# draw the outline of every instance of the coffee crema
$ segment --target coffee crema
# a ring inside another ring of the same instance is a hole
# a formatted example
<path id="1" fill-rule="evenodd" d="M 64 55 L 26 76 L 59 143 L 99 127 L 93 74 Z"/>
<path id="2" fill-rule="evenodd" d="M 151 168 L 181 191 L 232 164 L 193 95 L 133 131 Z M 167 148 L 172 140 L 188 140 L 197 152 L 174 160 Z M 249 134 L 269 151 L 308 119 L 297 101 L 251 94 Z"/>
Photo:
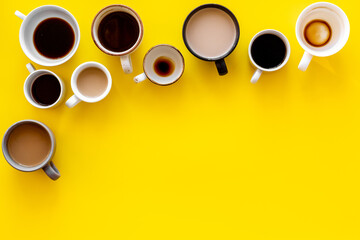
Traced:
<path id="1" fill-rule="evenodd" d="M 42 55 L 48 58 L 55 59 L 61 58 L 66 56 L 72 49 L 74 45 L 75 41 L 75 34 L 73 28 L 65 20 L 58 18 L 48 18 L 41 22 L 36 28 L 34 32 L 33 39 L 34 44 L 37 51 Z"/>
<path id="2" fill-rule="evenodd" d="M 326 22 L 322 20 L 317 19 L 312 21 L 307 24 L 304 30 L 304 36 L 307 42 L 311 45 L 316 47 L 320 47 L 324 46 L 329 42 L 331 38 L 332 32 L 330 25 Z"/>
<path id="3" fill-rule="evenodd" d="M 53 104 L 59 99 L 61 92 L 61 87 L 60 83 L 56 77 L 54 75 L 50 74 L 44 74 L 35 79 L 31 87 L 31 93 L 33 100 L 39 104 L 44 106 L 48 106 Z"/>
<path id="4" fill-rule="evenodd" d="M 195 13 L 190 19 L 186 27 L 186 40 L 191 49 L 197 54 L 202 57 L 209 58 L 217 58 L 222 56 L 231 50 L 236 40 L 237 35 L 237 31 L 236 26 L 233 20 L 227 13 L 220 9 L 216 8 L 204 8 Z"/>
<path id="5" fill-rule="evenodd" d="M 174 62 L 170 59 L 166 57 L 160 57 L 156 59 L 154 63 L 154 70 L 156 74 L 162 77 L 167 77 L 171 75 L 174 71 L 175 70 L 175 66 Z"/>
<path id="6" fill-rule="evenodd" d="M 38 124 L 34 123 L 22 123 L 14 128 L 9 135 L 7 142 L 7 147 L 10 157 L 17 163 L 23 166 L 28 167 L 32 167 L 37 166 L 44 162 L 50 153 L 51 149 L 51 139 L 49 133 L 43 127 Z"/>
<path id="7" fill-rule="evenodd" d="M 94 67 L 90 67 L 81 71 L 77 78 L 77 85 L 79 90 L 82 95 L 89 97 L 96 97 L 100 96 L 106 91 L 108 84 L 107 76 L 106 75 L 101 69 Z"/>

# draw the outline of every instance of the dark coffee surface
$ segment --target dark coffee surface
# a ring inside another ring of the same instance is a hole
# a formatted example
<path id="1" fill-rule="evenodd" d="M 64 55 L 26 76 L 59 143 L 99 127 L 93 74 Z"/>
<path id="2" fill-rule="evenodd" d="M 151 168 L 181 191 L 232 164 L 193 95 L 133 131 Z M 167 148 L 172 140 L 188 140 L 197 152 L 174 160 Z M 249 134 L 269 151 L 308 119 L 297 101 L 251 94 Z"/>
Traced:
<path id="1" fill-rule="evenodd" d="M 55 76 L 48 74 L 39 77 L 35 80 L 31 88 L 31 93 L 34 100 L 41 105 L 42 105 L 46 106 L 51 105 L 57 101 L 60 95 L 61 91 L 61 86 L 58 80 Z"/>
<path id="2" fill-rule="evenodd" d="M 40 54 L 48 58 L 56 59 L 61 58 L 65 56 L 70 52 L 74 45 L 75 40 L 75 36 L 74 31 L 70 25 L 65 21 L 59 18 L 50 18 L 41 22 L 37 27 L 34 32 L 33 39 L 35 47 Z"/>
<path id="3" fill-rule="evenodd" d="M 173 61 L 169 59 L 164 57 L 161 57 L 155 60 L 154 67 L 155 73 L 159 75 L 159 76 L 166 77 L 171 75 L 174 71 L 175 67 Z"/>
<path id="4" fill-rule="evenodd" d="M 274 68 L 280 65 L 284 61 L 286 54 L 286 47 L 283 41 L 278 36 L 271 34 L 265 34 L 258 37 L 253 43 L 251 49 L 251 54 L 253 59 L 259 66 L 267 69 Z"/>
<path id="5" fill-rule="evenodd" d="M 107 49 L 114 52 L 121 52 L 125 51 L 129 49 L 136 43 L 139 36 L 140 29 L 137 21 L 134 17 L 127 13 L 123 12 L 114 12 L 103 18 L 99 25 L 98 32 L 98 36 L 101 44 Z"/>

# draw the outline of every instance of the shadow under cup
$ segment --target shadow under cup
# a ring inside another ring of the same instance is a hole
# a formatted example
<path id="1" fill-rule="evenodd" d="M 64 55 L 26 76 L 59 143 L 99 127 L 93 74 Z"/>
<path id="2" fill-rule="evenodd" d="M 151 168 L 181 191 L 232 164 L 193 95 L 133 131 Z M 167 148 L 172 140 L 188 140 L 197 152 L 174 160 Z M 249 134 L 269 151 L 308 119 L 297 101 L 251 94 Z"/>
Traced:
<path id="1" fill-rule="evenodd" d="M 191 53 L 198 58 L 207 61 L 214 61 L 216 65 L 219 75 L 224 75 L 228 73 L 224 58 L 231 54 L 236 47 L 240 37 L 240 31 L 238 22 L 234 14 L 230 10 L 223 6 L 216 4 L 206 4 L 198 7 L 189 14 L 186 19 L 183 26 L 183 39 L 186 46 Z"/>

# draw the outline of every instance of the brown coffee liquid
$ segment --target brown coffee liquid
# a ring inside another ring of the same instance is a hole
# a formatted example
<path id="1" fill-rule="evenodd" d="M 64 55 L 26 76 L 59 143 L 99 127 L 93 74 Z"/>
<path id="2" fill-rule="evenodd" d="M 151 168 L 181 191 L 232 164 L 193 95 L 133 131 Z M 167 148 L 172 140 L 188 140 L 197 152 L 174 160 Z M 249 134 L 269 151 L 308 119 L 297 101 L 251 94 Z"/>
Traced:
<path id="1" fill-rule="evenodd" d="M 31 167 L 36 166 L 40 164 L 45 161 L 49 154 L 51 150 L 51 139 L 47 131 L 41 126 L 35 123 L 23 123 L 12 130 L 10 134 L 7 142 L 7 146 L 9 154 L 12 159 L 19 164 L 27 167 Z"/>
<path id="2" fill-rule="evenodd" d="M 89 67 L 91 68 L 84 69 L 79 75 L 77 79 L 77 85 L 79 90 L 82 95 L 89 97 L 97 97 L 101 95 L 106 91 L 108 84 L 108 82 L 106 74 L 100 69 L 93 67 Z"/>
<path id="3" fill-rule="evenodd" d="M 75 35 L 73 30 L 69 23 L 59 18 L 48 18 L 40 23 L 36 28 L 33 37 L 35 47 L 40 54 L 48 58 L 56 59 L 61 58 L 67 55 L 72 49 L 74 45 L 75 39 Z"/>
<path id="4" fill-rule="evenodd" d="M 329 42 L 331 38 L 332 32 L 330 25 L 326 22 L 322 20 L 313 20 L 306 25 L 304 32 L 304 36 L 307 42 L 311 45 L 316 47 L 320 47 L 324 46 Z"/>
<path id="5" fill-rule="evenodd" d="M 98 36 L 101 44 L 107 49 L 114 52 L 121 52 L 125 51 L 129 49 L 136 43 L 139 36 L 140 29 L 137 21 L 134 17 L 127 13 L 123 12 L 113 12 L 108 15 L 100 22 L 98 30 Z"/>
<path id="6" fill-rule="evenodd" d="M 32 98 L 39 104 L 41 105 L 48 106 L 53 104 L 59 99 L 61 91 L 61 86 L 57 78 L 54 76 L 50 74 L 46 74 L 38 77 L 33 83 L 31 89 Z"/>
<path id="7" fill-rule="evenodd" d="M 175 66 L 175 65 L 171 59 L 164 57 L 158 57 L 154 63 L 154 72 L 160 76 L 165 77 L 169 76 L 174 72 Z"/>

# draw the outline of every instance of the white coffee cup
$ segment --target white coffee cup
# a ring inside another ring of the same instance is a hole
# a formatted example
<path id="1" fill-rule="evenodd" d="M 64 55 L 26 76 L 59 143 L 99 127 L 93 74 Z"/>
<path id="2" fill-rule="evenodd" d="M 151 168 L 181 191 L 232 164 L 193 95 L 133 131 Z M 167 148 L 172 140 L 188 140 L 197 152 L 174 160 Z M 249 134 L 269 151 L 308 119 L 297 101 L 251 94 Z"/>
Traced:
<path id="1" fill-rule="evenodd" d="M 74 95 L 67 100 L 66 105 L 70 108 L 72 108 L 80 102 L 82 101 L 90 103 L 94 103 L 100 101 L 106 97 L 110 91 L 112 86 L 112 78 L 110 73 L 106 67 L 99 63 L 95 62 L 87 62 L 82 64 L 76 68 L 72 75 L 71 82 L 71 86 L 74 93 Z M 79 91 L 78 85 L 77 81 L 80 73 L 89 68 L 97 68 L 101 70 L 106 75 L 107 81 L 107 86 L 103 93 L 100 95 L 96 97 L 90 97 L 86 96 Z"/>
<path id="2" fill-rule="evenodd" d="M 38 64 L 44 66 L 56 66 L 64 63 L 70 59 L 75 53 L 79 45 L 80 39 L 80 31 L 79 26 L 76 20 L 71 13 L 63 8 L 57 6 L 51 5 L 46 5 L 37 8 L 30 12 L 27 16 L 18 11 L 14 14 L 23 20 L 20 30 L 19 37 L 21 46 L 25 54 L 29 59 Z M 37 51 L 33 40 L 33 36 L 37 26 L 43 21 L 49 18 L 59 18 L 67 22 L 72 28 L 74 30 L 75 38 L 74 44 L 70 52 L 65 56 L 61 58 L 55 59 L 48 58 L 42 55 Z"/>
<path id="3" fill-rule="evenodd" d="M 36 70 L 34 66 L 30 63 L 29 62 L 26 66 L 30 74 L 25 81 L 24 86 L 24 92 L 25 96 L 29 103 L 38 108 L 42 109 L 46 109 L 55 107 L 59 106 L 64 98 L 65 93 L 65 89 L 63 81 L 54 73 L 48 70 L 40 69 L 42 70 Z M 32 88 L 33 84 L 39 77 L 43 75 L 47 75 L 48 74 L 54 76 L 58 81 L 60 85 L 60 94 L 58 98 L 53 104 L 49 105 L 43 105 L 37 102 L 34 98 L 32 94 Z"/>
<path id="4" fill-rule="evenodd" d="M 140 74 L 133 79 L 137 83 L 141 82 L 147 79 L 156 84 L 164 86 L 172 84 L 176 82 L 182 75 L 184 71 L 185 66 L 183 57 L 179 50 L 174 47 L 170 45 L 164 44 L 160 44 L 150 49 L 145 56 L 143 62 L 143 67 L 144 73 Z M 160 75 L 156 72 L 154 64 L 160 58 L 162 58 L 170 60 L 170 64 L 173 64 L 173 72 L 165 76 Z"/>
<path id="5" fill-rule="evenodd" d="M 276 30 L 270 29 L 265 30 L 261 31 L 254 36 L 250 42 L 248 50 L 249 59 L 252 64 L 256 69 L 256 70 L 251 79 L 251 83 L 256 84 L 259 79 L 263 71 L 264 72 L 271 72 L 276 71 L 280 69 L 288 62 L 290 55 L 290 44 L 288 40 L 285 36 L 285 35 L 280 32 Z M 285 45 L 286 49 L 286 51 L 283 62 L 279 65 L 273 68 L 265 68 L 258 65 L 254 60 L 251 53 L 251 50 L 253 43 L 256 39 L 265 34 L 270 34 L 274 35 L 278 37 L 282 40 Z"/>
<path id="6" fill-rule="evenodd" d="M 113 4 L 115 5 L 110 5 L 104 8 L 98 12 L 93 21 L 92 25 L 92 29 L 91 31 L 93 40 L 96 45 L 100 50 L 109 55 L 115 56 L 119 56 L 123 70 L 127 75 L 133 72 L 132 62 L 131 59 L 130 54 L 136 50 L 139 46 L 143 38 L 144 29 L 143 24 L 141 20 L 139 15 L 131 8 L 127 6 L 119 4 Z M 139 29 L 138 37 L 135 43 L 131 47 L 126 50 L 122 52 L 115 52 L 108 49 L 102 45 L 99 39 L 98 33 L 98 29 L 101 22 L 105 17 L 114 12 L 124 12 L 132 16 L 137 22 Z"/>
<path id="7" fill-rule="evenodd" d="M 326 2 L 319 2 L 310 5 L 302 11 L 298 18 L 296 25 L 296 36 L 298 41 L 301 46 L 305 51 L 303 56 L 298 67 L 300 70 L 305 71 L 310 63 L 313 56 L 324 57 L 332 55 L 336 53 L 342 49 L 346 43 L 349 37 L 350 31 L 350 26 L 349 21 L 344 11 L 337 6 L 333 4 Z M 304 30 L 308 23 L 314 20 L 322 20 L 329 24 L 331 31 L 331 37 L 328 43 L 320 47 L 316 47 L 309 44 L 306 40 L 304 34 Z"/>

